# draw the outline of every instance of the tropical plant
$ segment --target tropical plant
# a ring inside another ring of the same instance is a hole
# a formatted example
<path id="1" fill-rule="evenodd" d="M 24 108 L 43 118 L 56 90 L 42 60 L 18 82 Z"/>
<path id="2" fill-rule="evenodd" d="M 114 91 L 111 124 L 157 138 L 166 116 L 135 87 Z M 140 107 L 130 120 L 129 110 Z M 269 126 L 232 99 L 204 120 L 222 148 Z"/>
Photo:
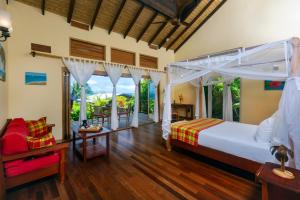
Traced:
<path id="1" fill-rule="evenodd" d="M 101 99 L 100 97 L 96 97 L 93 102 L 87 102 L 87 117 L 88 119 L 92 119 L 92 117 L 94 110 L 94 106 L 106 106 L 112 103 L 112 98 Z M 134 103 L 134 97 L 128 96 L 129 95 L 124 96 L 122 95 L 118 95 L 117 98 L 117 106 L 121 107 L 126 108 L 130 107 L 132 110 Z M 72 107 L 71 114 L 71 118 L 73 121 L 77 121 L 79 120 L 80 110 L 80 102 L 74 102 Z"/>
<path id="2" fill-rule="evenodd" d="M 140 111 L 147 114 L 148 112 L 148 87 L 150 80 L 148 79 L 143 79 L 140 83 L 140 105 L 141 103 L 140 108 L 141 110 Z"/>
<path id="3" fill-rule="evenodd" d="M 212 117 L 222 119 L 223 117 L 223 95 L 224 85 L 223 83 L 219 83 L 215 85 L 214 84 L 212 91 L 212 97 L 213 95 L 212 104 Z M 233 112 L 233 120 L 235 121 L 239 121 L 240 103 L 240 78 L 237 78 L 232 82 L 230 86 L 232 94 Z M 206 98 L 207 96 L 207 86 L 205 90 L 206 94 Z M 207 103 L 207 98 L 206 101 Z"/>
<path id="4" fill-rule="evenodd" d="M 73 99 L 73 100 L 78 99 L 80 99 L 81 93 L 81 87 L 79 83 L 76 82 L 72 84 L 71 89 L 71 95 Z M 94 94 L 89 84 L 87 82 L 85 85 L 85 89 L 86 95 L 92 95 Z"/>

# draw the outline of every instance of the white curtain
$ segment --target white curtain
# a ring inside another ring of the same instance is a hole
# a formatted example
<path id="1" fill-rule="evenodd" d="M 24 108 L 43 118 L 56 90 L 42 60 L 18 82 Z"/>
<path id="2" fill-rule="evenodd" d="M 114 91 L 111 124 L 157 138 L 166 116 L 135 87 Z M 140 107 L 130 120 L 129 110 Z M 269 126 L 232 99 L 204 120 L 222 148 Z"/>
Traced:
<path id="1" fill-rule="evenodd" d="M 195 118 L 198 119 L 199 119 L 200 113 L 199 105 L 200 103 L 200 85 L 196 87 L 196 98 L 195 113 Z"/>
<path id="2" fill-rule="evenodd" d="M 230 83 L 231 83 L 229 80 L 228 82 L 224 82 L 223 97 L 223 120 L 228 121 L 233 121 L 233 116 L 232 101 L 232 97 Z"/>
<path id="3" fill-rule="evenodd" d="M 152 81 L 155 87 L 155 95 L 154 110 L 153 121 L 157 123 L 158 121 L 159 123 L 159 114 L 158 109 L 159 105 L 158 98 L 158 85 L 161 79 L 161 74 L 160 72 L 150 71 L 149 73 Z"/>
<path id="4" fill-rule="evenodd" d="M 118 127 L 118 120 L 117 109 L 116 90 L 116 86 L 118 81 L 121 76 L 125 66 L 117 64 L 113 64 L 105 63 L 104 66 L 105 70 L 107 73 L 113 85 L 112 105 L 111 114 L 111 128 L 112 130 L 116 130 Z"/>
<path id="5" fill-rule="evenodd" d="M 82 121 L 87 119 L 86 110 L 86 101 L 85 86 L 84 86 L 90 78 L 96 69 L 98 65 L 96 62 L 84 60 L 78 60 L 67 58 L 63 58 L 63 62 L 70 72 L 76 81 L 80 84 L 81 88 L 81 92 L 80 111 L 80 116 L 79 121 L 80 125 Z"/>
<path id="6" fill-rule="evenodd" d="M 134 111 L 131 126 L 134 127 L 138 127 L 138 123 L 139 105 L 139 88 L 138 86 L 144 72 L 142 71 L 144 70 L 129 67 L 128 69 L 132 77 L 135 84 L 135 98 Z"/>
<path id="7" fill-rule="evenodd" d="M 212 88 L 213 86 L 212 85 L 208 85 L 208 110 L 207 108 L 208 112 L 207 110 L 208 113 L 207 114 L 208 118 L 212 118 Z"/>
<path id="8" fill-rule="evenodd" d="M 202 94 L 201 92 L 202 98 L 202 103 L 201 107 L 202 105 L 202 110 L 201 117 L 203 118 L 207 118 L 206 103 L 205 91 L 205 87 L 203 85 L 202 88 Z"/>
<path id="9" fill-rule="evenodd" d="M 172 84 L 168 83 L 167 84 L 164 91 L 164 103 L 163 118 L 162 125 L 163 133 L 163 137 L 166 141 L 167 140 L 170 132 L 171 117 L 172 119 L 171 112 L 171 85 Z"/>
<path id="10" fill-rule="evenodd" d="M 198 119 L 199 119 L 200 115 L 200 110 L 199 106 L 200 102 L 200 92 L 201 84 L 201 80 L 202 79 L 198 78 L 189 82 L 191 83 L 191 84 L 196 87 L 196 95 L 195 110 L 195 118 Z"/>
<path id="11" fill-rule="evenodd" d="M 290 160 L 290 166 L 300 169 L 300 125 L 299 121 L 300 117 L 300 84 L 297 87 L 297 82 L 300 83 L 300 78 L 299 77 L 291 78 L 287 80 L 285 86 L 280 102 L 278 112 L 275 119 L 274 124 L 274 130 L 272 140 L 272 145 L 284 145 L 294 151 L 294 160 Z"/>
<path id="12" fill-rule="evenodd" d="M 299 66 L 300 60 L 299 39 L 297 44 L 293 44 L 293 56 L 291 62 L 291 70 L 292 76 L 286 80 L 285 86 L 280 100 L 279 107 L 278 111 L 275 116 L 272 139 L 272 145 L 284 145 L 294 151 L 294 159 L 290 159 L 289 166 L 297 168 L 295 169 L 300 169 L 300 125 L 299 121 L 300 117 L 300 72 Z M 292 41 L 297 40 L 298 39 L 293 39 Z"/>

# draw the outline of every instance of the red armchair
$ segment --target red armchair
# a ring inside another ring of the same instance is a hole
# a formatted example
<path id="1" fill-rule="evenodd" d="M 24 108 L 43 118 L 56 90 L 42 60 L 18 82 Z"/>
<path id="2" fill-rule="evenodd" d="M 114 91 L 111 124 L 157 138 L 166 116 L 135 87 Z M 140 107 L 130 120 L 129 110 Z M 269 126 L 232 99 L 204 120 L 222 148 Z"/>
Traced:
<path id="1" fill-rule="evenodd" d="M 28 136 L 29 132 L 23 119 L 16 119 L 14 120 L 7 120 L 7 122 L 0 133 L 0 199 L 4 199 L 6 189 L 12 188 L 50 175 L 59 174 L 61 182 L 64 182 L 65 152 L 68 147 L 68 143 L 56 144 L 53 146 L 39 149 L 29 150 L 27 146 L 26 137 Z M 52 131 L 53 125 L 48 125 L 48 132 Z"/>

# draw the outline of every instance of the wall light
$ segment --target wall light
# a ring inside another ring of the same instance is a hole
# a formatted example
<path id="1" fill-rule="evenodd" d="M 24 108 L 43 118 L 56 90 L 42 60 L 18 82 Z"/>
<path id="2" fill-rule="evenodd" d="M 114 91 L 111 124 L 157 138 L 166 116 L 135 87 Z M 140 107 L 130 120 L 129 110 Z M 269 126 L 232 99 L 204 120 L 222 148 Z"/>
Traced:
<path id="1" fill-rule="evenodd" d="M 11 33 L 13 29 L 12 28 L 11 16 L 10 15 L 8 12 L 2 9 L 0 9 L 0 33 L 1 31 L 0 40 L 2 42 L 6 41 L 7 38 L 10 37 L 10 33 Z"/>

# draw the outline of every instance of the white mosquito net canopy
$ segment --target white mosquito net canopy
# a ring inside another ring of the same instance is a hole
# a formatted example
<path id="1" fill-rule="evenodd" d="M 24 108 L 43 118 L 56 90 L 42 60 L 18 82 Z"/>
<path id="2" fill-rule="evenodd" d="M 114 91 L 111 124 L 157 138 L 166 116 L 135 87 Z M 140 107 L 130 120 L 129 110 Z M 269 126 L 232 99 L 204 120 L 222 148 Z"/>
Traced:
<path id="1" fill-rule="evenodd" d="M 299 50 L 300 40 L 296 38 L 280 41 L 249 48 L 240 48 L 221 55 L 212 55 L 191 60 L 176 62 L 168 65 L 167 70 L 168 77 L 164 95 L 164 105 L 162 126 L 164 139 L 168 139 L 170 133 L 171 117 L 171 87 L 176 85 L 201 79 L 203 85 L 211 85 L 221 80 L 214 77 L 221 77 L 223 82 L 230 81 L 237 77 L 255 80 L 263 80 L 286 81 L 279 106 L 275 124 L 277 126 L 274 130 L 272 140 L 273 144 L 282 144 L 294 150 L 296 167 L 300 169 L 300 80 L 299 67 L 300 59 Z"/>

